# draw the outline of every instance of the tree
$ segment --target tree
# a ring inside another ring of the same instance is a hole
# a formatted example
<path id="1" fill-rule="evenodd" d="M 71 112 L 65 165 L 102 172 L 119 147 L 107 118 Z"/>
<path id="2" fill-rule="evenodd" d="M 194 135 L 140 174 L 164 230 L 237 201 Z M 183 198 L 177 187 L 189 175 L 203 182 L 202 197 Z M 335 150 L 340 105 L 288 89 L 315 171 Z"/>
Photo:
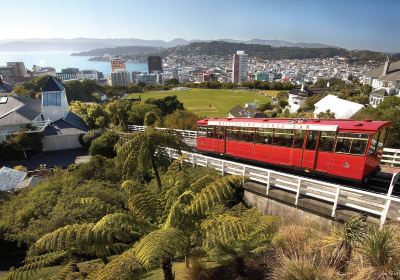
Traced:
<path id="1" fill-rule="evenodd" d="M 163 186 L 162 185 L 158 169 L 158 163 L 162 160 L 163 154 L 160 152 L 163 147 L 167 147 L 174 148 L 179 150 L 186 147 L 180 136 L 169 131 L 162 131 L 149 128 L 145 132 L 133 134 L 125 143 L 117 147 L 117 156 L 116 161 L 117 165 L 125 176 L 127 178 L 132 177 L 137 170 L 144 171 L 150 168 L 153 170 L 160 192 Z"/>
<path id="2" fill-rule="evenodd" d="M 182 103 L 178 100 L 177 96 L 166 96 L 166 97 L 158 99 L 150 98 L 145 101 L 146 104 L 151 104 L 155 105 L 159 108 L 160 108 L 164 116 L 170 114 L 176 110 L 184 110 L 183 103 Z"/>
<path id="3" fill-rule="evenodd" d="M 271 101 L 267 101 L 267 102 L 260 104 L 257 106 L 257 110 L 261 112 L 263 112 L 267 110 L 271 110 L 272 108 L 272 106 Z"/>
<path id="4" fill-rule="evenodd" d="M 147 126 L 151 126 L 155 124 L 156 122 L 160 120 L 160 116 L 155 112 L 154 111 L 150 111 L 146 113 L 144 119 L 144 125 Z"/>
<path id="5" fill-rule="evenodd" d="M 93 156 L 94 155 L 99 155 L 107 157 L 113 157 L 116 155 L 115 150 L 115 146 L 119 140 L 119 135 L 116 133 L 112 131 L 107 131 L 97 138 L 93 140 L 90 146 L 89 150 L 89 154 Z"/>
<path id="6" fill-rule="evenodd" d="M 163 121 L 164 126 L 170 128 L 175 129 L 192 130 L 196 130 L 197 128 L 197 122 L 200 118 L 194 113 L 189 111 L 181 110 L 177 110 L 173 112 L 173 113 L 166 116 Z"/>
<path id="7" fill-rule="evenodd" d="M 108 117 L 107 113 L 102 105 L 95 103 L 89 103 L 91 104 L 81 102 L 79 101 L 73 101 L 70 105 L 70 110 L 75 113 L 79 116 L 85 121 L 89 128 L 93 129 L 94 128 L 104 128 L 107 126 L 108 122 Z"/>
<path id="8" fill-rule="evenodd" d="M 179 85 L 179 80 L 175 78 L 170 78 L 172 79 L 166 79 L 164 82 L 165 85 Z"/>
<path id="9" fill-rule="evenodd" d="M 159 109 L 156 105 L 148 104 L 144 104 L 134 103 L 131 107 L 128 113 L 128 122 L 138 125 L 144 125 L 144 121 L 145 117 L 146 114 L 151 111 L 155 113 L 156 113 L 156 115 L 161 117 L 163 114 L 160 108 Z"/>
<path id="10" fill-rule="evenodd" d="M 322 119 L 335 119 L 335 113 L 331 112 L 329 108 L 326 112 L 320 112 L 317 116 L 317 118 Z"/>

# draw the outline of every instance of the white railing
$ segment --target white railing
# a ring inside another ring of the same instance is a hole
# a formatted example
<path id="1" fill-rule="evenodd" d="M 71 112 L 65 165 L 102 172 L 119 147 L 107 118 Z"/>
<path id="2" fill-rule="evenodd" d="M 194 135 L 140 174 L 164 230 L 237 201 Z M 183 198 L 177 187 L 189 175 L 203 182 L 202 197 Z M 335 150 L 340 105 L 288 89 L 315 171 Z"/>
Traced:
<path id="1" fill-rule="evenodd" d="M 47 119 L 48 120 L 40 121 L 33 122 L 33 126 L 38 128 L 43 131 L 45 128 L 51 124 L 51 120 Z"/>
<path id="2" fill-rule="evenodd" d="M 185 139 L 195 140 L 197 136 L 197 131 L 186 130 L 176 129 L 171 129 L 179 133 Z M 146 128 L 146 126 L 133 125 L 128 125 L 128 130 L 132 132 L 137 131 L 137 132 L 141 132 L 145 130 Z M 165 128 L 155 127 L 155 129 L 162 130 L 170 130 L 169 128 Z"/>
<path id="3" fill-rule="evenodd" d="M 381 161 L 381 165 L 397 166 L 398 168 L 400 165 L 400 149 L 385 148 L 384 147 Z"/>
<path id="4" fill-rule="evenodd" d="M 336 217 L 336 211 L 339 205 L 355 210 L 370 214 L 376 215 L 380 217 L 380 226 L 382 227 L 388 216 L 389 210 L 391 210 L 391 218 L 400 219 L 400 198 L 392 195 L 395 180 L 398 174 L 394 174 L 387 194 L 382 194 L 365 191 L 345 186 L 326 182 L 267 169 L 216 158 L 200 154 L 182 151 L 180 155 L 179 151 L 169 148 L 165 148 L 166 152 L 171 159 L 177 159 L 183 155 L 185 161 L 194 165 L 212 168 L 221 172 L 222 175 L 227 174 L 235 174 L 243 176 L 247 178 L 251 181 L 257 182 L 265 185 L 265 194 L 269 195 L 270 189 L 275 188 L 285 190 L 295 194 L 295 205 L 297 206 L 302 196 L 312 197 L 332 205 L 331 212 L 331 217 Z"/>

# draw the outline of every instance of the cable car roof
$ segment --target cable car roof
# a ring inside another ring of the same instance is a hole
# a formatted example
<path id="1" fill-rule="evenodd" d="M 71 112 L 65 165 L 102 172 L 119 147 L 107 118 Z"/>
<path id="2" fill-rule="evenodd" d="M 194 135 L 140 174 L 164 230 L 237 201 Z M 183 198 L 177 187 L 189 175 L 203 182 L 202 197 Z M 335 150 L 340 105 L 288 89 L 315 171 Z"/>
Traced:
<path id="1" fill-rule="evenodd" d="M 245 127 L 264 128 L 294 129 L 301 130 L 330 131 L 365 131 L 374 132 L 390 124 L 390 121 L 375 121 L 367 120 L 361 121 L 357 120 L 317 119 L 285 119 L 263 118 L 214 118 L 208 119 L 199 120 L 197 124 L 199 125 L 220 126 Z"/>

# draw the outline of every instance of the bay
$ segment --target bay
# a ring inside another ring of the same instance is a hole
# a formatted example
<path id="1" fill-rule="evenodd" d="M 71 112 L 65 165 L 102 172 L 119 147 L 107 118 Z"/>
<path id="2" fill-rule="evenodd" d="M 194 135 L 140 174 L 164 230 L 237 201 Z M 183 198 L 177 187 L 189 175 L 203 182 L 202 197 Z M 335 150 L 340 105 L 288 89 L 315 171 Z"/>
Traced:
<path id="1" fill-rule="evenodd" d="M 90 56 L 71 56 L 72 52 L 66 51 L 60 51 L 44 52 L 37 51 L 33 52 L 0 52 L 0 66 L 4 66 L 8 62 L 14 61 L 23 62 L 28 70 L 32 69 L 33 65 L 38 65 L 42 67 L 49 66 L 55 68 L 57 72 L 61 72 L 61 69 L 70 67 L 74 68 L 78 68 L 81 70 L 96 70 L 102 72 L 105 78 L 107 78 L 111 71 L 111 67 L 110 62 L 102 61 L 89 61 Z M 148 71 L 148 66 L 144 63 L 127 63 L 126 66 L 128 71 L 140 71 L 138 72 Z"/>

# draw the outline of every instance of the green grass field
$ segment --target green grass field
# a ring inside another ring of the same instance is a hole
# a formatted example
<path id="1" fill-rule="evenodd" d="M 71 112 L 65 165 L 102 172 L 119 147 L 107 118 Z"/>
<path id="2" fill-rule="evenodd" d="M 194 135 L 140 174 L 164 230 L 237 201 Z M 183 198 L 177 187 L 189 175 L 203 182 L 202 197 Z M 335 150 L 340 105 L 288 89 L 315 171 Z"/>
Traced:
<path id="1" fill-rule="evenodd" d="M 192 111 L 201 117 L 226 117 L 230 109 L 237 105 L 243 105 L 246 103 L 263 103 L 269 99 L 269 97 L 264 96 L 253 91 L 242 90 L 216 89 L 194 89 L 186 91 L 158 91 L 139 93 L 143 101 L 149 98 L 161 98 L 170 95 L 176 95 L 180 101 L 184 104 L 185 109 Z M 137 97 L 137 93 L 130 95 Z"/>

